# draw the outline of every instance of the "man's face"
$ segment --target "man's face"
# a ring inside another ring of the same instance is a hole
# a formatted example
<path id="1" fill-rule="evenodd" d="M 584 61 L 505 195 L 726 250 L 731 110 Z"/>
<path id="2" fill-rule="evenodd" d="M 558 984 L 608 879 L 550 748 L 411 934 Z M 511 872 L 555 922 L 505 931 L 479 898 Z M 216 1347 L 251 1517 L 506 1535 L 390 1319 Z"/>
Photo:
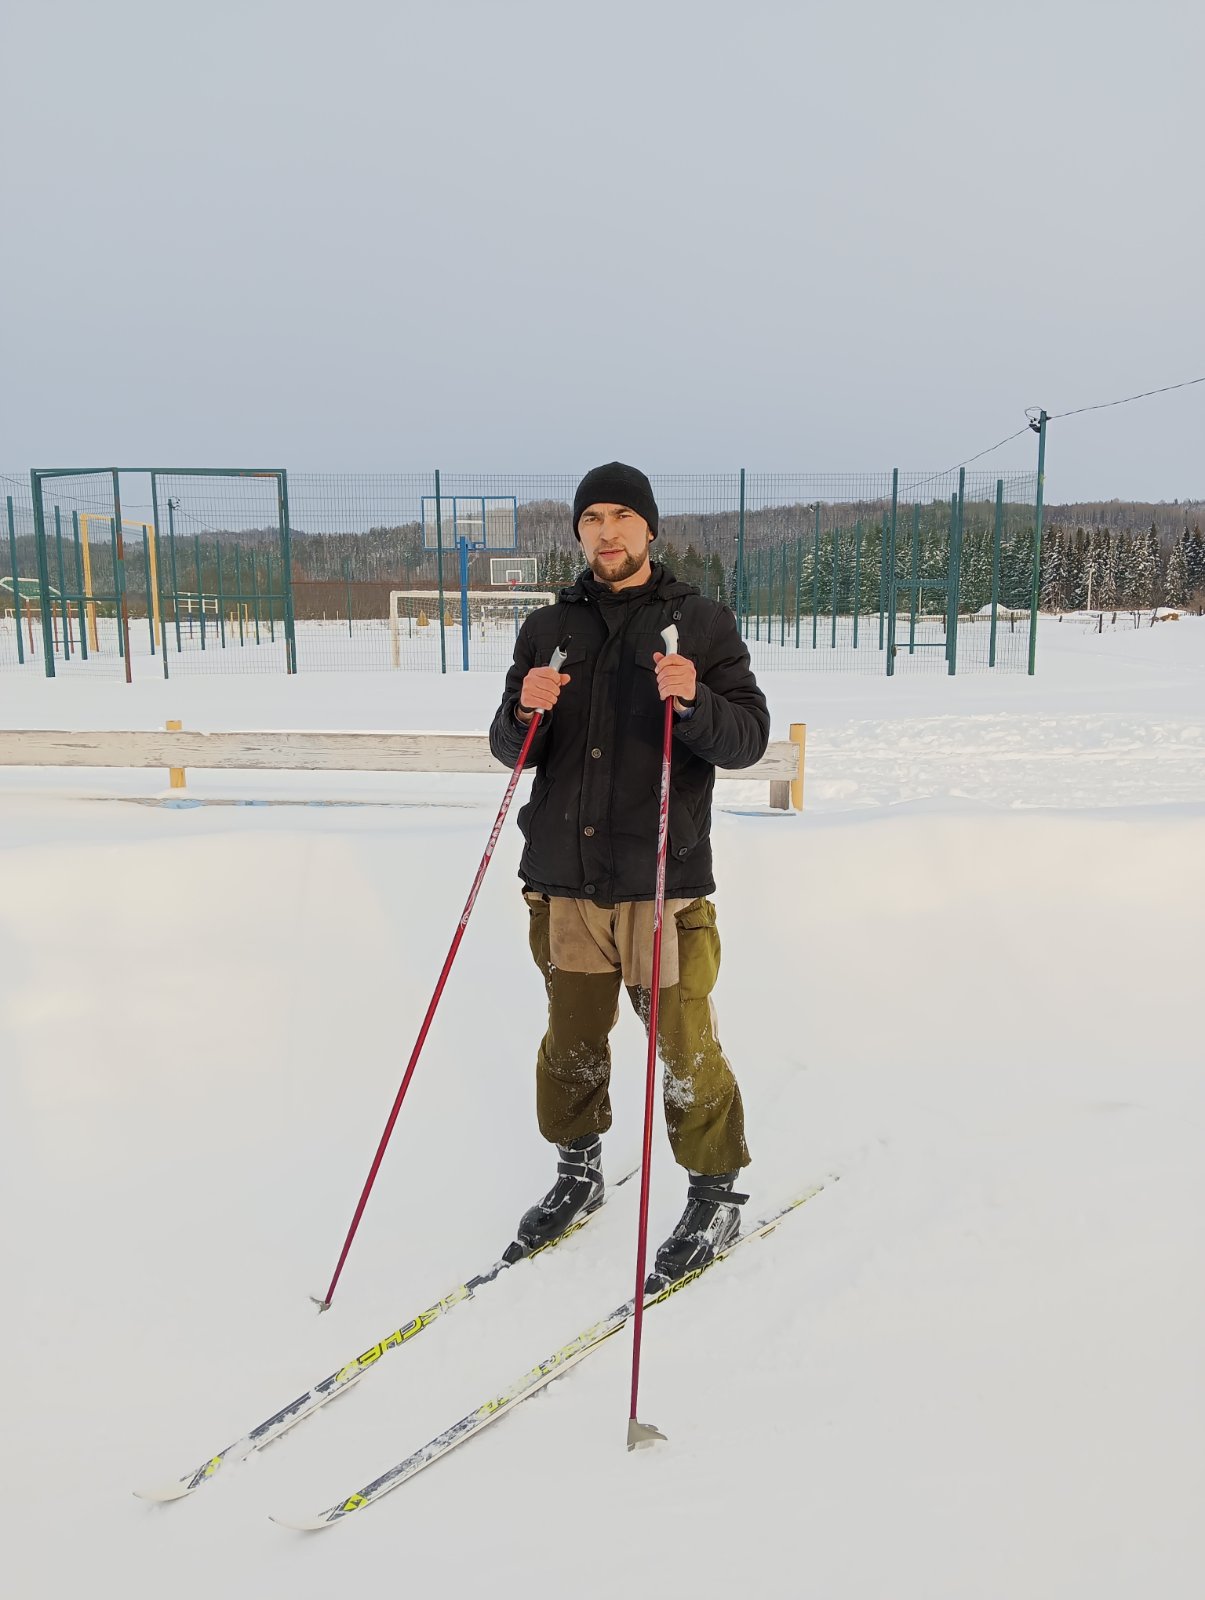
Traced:
<path id="1" fill-rule="evenodd" d="M 652 535 L 647 522 L 635 511 L 619 504 L 595 503 L 586 508 L 579 519 L 578 530 L 583 553 L 593 574 L 601 582 L 618 588 L 643 583 L 651 574 L 649 551 Z"/>

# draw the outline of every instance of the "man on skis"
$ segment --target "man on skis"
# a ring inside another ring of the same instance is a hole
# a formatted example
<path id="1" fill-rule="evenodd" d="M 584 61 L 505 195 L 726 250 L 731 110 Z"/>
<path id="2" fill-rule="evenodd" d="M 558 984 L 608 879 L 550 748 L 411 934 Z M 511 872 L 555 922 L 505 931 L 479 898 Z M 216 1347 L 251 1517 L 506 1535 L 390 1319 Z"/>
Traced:
<path id="1" fill-rule="evenodd" d="M 530 798 L 517 819 L 526 841 L 519 869 L 529 910 L 529 945 L 547 988 L 548 1026 L 536 1060 L 536 1100 L 540 1131 L 558 1147 L 557 1181 L 520 1222 L 517 1241 L 529 1252 L 557 1237 L 602 1201 L 601 1135 L 611 1127 L 609 1034 L 617 1020 L 620 984 L 648 1026 L 664 700 L 673 697 L 674 721 L 658 1043 L 663 1062 L 665 1115 L 673 1154 L 689 1175 L 686 1210 L 655 1258 L 654 1274 L 668 1283 L 712 1259 L 739 1231 L 738 1173 L 748 1162 L 740 1090 L 717 1037 L 712 994 L 720 962 L 710 841 L 714 767 L 741 768 L 759 761 L 767 745 L 770 717 L 731 612 L 650 559 L 660 520 L 649 479 L 633 467 L 616 462 L 589 471 L 574 495 L 573 526 L 589 568 L 549 606 L 530 614 L 521 629 L 490 737 L 494 756 L 513 768 L 536 710 L 544 713 L 529 754 L 537 769 Z M 665 656 L 660 632 L 672 623 L 679 629 L 680 653 Z M 565 654 L 559 672 L 549 664 L 558 647 Z"/>

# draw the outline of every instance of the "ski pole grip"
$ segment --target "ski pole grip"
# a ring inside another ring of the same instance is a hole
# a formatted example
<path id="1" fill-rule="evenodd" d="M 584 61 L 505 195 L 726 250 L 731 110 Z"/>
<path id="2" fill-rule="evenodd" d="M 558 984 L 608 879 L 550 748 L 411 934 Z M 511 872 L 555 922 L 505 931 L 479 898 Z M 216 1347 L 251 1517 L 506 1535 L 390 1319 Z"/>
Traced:
<path id="1" fill-rule="evenodd" d="M 566 652 L 559 644 L 554 650 L 550 658 L 549 665 L 553 670 L 559 673 L 562 665 L 566 659 Z M 531 724 L 533 729 L 539 725 L 542 720 L 544 713 L 542 709 L 536 709 Z M 525 743 L 524 750 L 524 760 L 528 746 Z"/>
<path id="2" fill-rule="evenodd" d="M 678 630 L 675 624 L 669 624 L 662 632 L 662 637 L 665 643 L 667 654 L 676 654 L 678 650 Z"/>

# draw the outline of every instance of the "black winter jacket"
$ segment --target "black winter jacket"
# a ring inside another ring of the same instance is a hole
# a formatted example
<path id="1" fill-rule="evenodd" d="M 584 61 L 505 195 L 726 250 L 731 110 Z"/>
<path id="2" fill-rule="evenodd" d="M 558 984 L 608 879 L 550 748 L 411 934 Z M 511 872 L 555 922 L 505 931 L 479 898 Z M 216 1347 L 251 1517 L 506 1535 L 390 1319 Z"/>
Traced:
<path id="1" fill-rule="evenodd" d="M 649 584 L 613 593 L 586 572 L 559 594 L 557 603 L 531 613 L 522 626 L 489 739 L 496 758 L 513 768 L 528 730 L 514 716 L 523 679 L 530 667 L 547 665 L 558 644 L 567 654 L 562 670 L 570 676 L 552 713 L 544 715 L 529 756 L 537 768 L 531 795 L 517 817 L 525 840 L 519 875 L 530 890 L 609 904 L 654 898 L 664 704 L 658 696 L 652 654 L 666 649 L 659 633 L 672 622 L 679 628 L 679 652 L 695 662 L 698 678 L 697 702 L 691 717 L 674 720 L 666 891 L 669 897 L 692 898 L 712 892 L 711 803 L 715 767 L 741 768 L 759 761 L 768 742 L 769 714 L 731 611 L 655 564 Z"/>

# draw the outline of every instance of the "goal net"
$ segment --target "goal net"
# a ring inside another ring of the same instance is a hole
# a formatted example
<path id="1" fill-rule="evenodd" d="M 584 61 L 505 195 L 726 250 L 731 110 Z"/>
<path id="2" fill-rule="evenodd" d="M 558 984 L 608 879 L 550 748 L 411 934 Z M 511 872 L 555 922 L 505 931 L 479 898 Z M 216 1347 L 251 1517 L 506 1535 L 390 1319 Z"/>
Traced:
<path id="1" fill-rule="evenodd" d="M 555 596 L 548 592 L 491 589 L 467 591 L 467 622 L 470 641 L 515 639 L 524 620 L 533 611 L 554 603 Z M 440 601 L 438 592 L 429 590 L 390 592 L 389 628 L 393 668 L 401 668 L 414 650 L 432 637 L 438 638 L 440 623 Z M 443 622 L 446 629 L 463 630 L 466 618 L 462 612 L 462 593 L 458 589 L 445 591 L 443 602 Z"/>

